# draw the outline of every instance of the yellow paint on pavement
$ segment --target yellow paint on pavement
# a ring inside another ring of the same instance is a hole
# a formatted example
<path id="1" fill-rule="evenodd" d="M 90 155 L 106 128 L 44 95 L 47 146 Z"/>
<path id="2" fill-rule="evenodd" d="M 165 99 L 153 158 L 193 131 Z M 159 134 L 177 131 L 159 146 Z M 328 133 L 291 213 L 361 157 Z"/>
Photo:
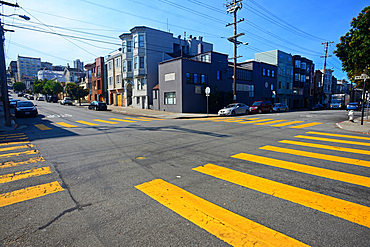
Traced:
<path id="1" fill-rule="evenodd" d="M 97 126 L 100 124 L 88 122 L 86 121 L 80 120 L 75 122 L 79 123 L 91 126 Z"/>
<path id="2" fill-rule="evenodd" d="M 262 147 L 259 149 L 277 152 L 287 154 L 297 155 L 312 158 L 324 160 L 353 165 L 363 166 L 366 167 L 370 167 L 370 161 L 355 159 L 349 158 L 330 155 L 318 153 L 303 151 L 271 146 L 267 145 L 267 146 Z"/>
<path id="3" fill-rule="evenodd" d="M 105 123 L 112 124 L 118 124 L 118 122 L 114 122 L 105 120 L 98 119 L 94 119 L 94 121 Z"/>
<path id="4" fill-rule="evenodd" d="M 24 135 L 24 133 L 8 133 L 10 134 L 0 135 L 0 138 L 4 137 L 13 136 Z"/>
<path id="5" fill-rule="evenodd" d="M 270 126 L 277 127 L 284 127 L 290 125 L 299 123 L 303 123 L 305 121 L 292 121 L 290 122 L 283 123 L 279 124 L 273 125 Z"/>
<path id="6" fill-rule="evenodd" d="M 0 148 L 0 152 L 7 151 L 15 150 L 19 149 L 30 148 L 35 147 L 31 144 L 27 144 L 29 145 L 15 146 L 4 148 Z"/>
<path id="7" fill-rule="evenodd" d="M 147 120 L 138 118 L 124 117 L 127 119 L 138 121 L 153 121 L 151 120 Z"/>
<path id="8" fill-rule="evenodd" d="M 158 118 L 148 117 L 139 117 L 140 119 L 153 120 L 166 120 L 164 119 Z"/>
<path id="9" fill-rule="evenodd" d="M 295 246 L 307 246 L 307 245 L 276 231 L 266 227 L 216 205 L 190 193 L 161 179 L 158 179 L 136 186 L 136 188 L 176 213 L 220 239 L 233 246 Z"/>
<path id="10" fill-rule="evenodd" d="M 73 125 L 63 122 L 57 122 L 55 123 L 64 127 L 71 128 L 78 127 L 74 125 Z"/>
<path id="11" fill-rule="evenodd" d="M 36 127 L 41 130 L 50 130 L 53 128 L 48 127 L 43 124 L 35 124 L 35 128 Z"/>
<path id="12" fill-rule="evenodd" d="M 288 120 L 273 120 L 275 121 L 271 121 L 262 123 L 257 123 L 253 125 L 265 125 L 277 123 L 286 121 Z"/>
<path id="13" fill-rule="evenodd" d="M 337 143 L 348 144 L 357 145 L 366 146 L 370 146 L 370 143 L 362 142 L 351 141 L 335 139 L 327 138 L 323 138 L 319 137 L 307 136 L 299 135 L 294 137 L 299 138 L 312 140 L 323 141 Z"/>
<path id="14" fill-rule="evenodd" d="M 26 135 L 24 134 L 19 134 L 15 135 L 7 135 L 0 137 L 0 140 L 5 139 L 12 139 L 20 137 L 26 137 Z"/>
<path id="15" fill-rule="evenodd" d="M 2 194 L 0 194 L 0 207 L 2 207 L 21 202 L 33 199 L 64 190 L 60 185 L 59 182 L 55 181 L 50 183 L 40 185 L 26 188 L 11 192 Z"/>
<path id="16" fill-rule="evenodd" d="M 310 143 L 295 141 L 285 140 L 281 140 L 283 141 L 279 141 L 279 142 L 287 144 L 297 145 L 301 146 L 317 148 L 322 149 L 332 150 L 336 151 L 354 153 L 368 155 L 370 155 L 370 151 L 368 150 L 354 149 L 350 148 L 346 148 L 342 147 L 325 145 L 319 144 Z"/>
<path id="17" fill-rule="evenodd" d="M 350 221 L 366 227 L 370 227 L 370 207 L 365 206 L 322 194 L 299 188 L 262 178 L 212 164 L 207 164 L 193 169 L 194 170 L 235 184 L 236 184 L 247 188 L 295 203 Z"/>
<path id="18" fill-rule="evenodd" d="M 290 127 L 290 128 L 294 128 L 298 129 L 310 127 L 322 124 L 323 123 L 315 122 L 311 122 L 313 123 L 309 123 L 295 126 Z"/>
<path id="19" fill-rule="evenodd" d="M 0 158 L 7 157 L 17 156 L 24 155 L 37 154 L 39 153 L 38 150 L 30 150 L 28 151 L 20 152 L 16 153 L 12 153 L 2 154 L 1 153 Z"/>
<path id="20" fill-rule="evenodd" d="M 28 178 L 33 177 L 49 174 L 51 173 L 51 171 L 49 167 L 44 167 L 40 168 L 34 168 L 29 170 L 12 173 L 8 174 L 0 175 L 0 184 L 19 180 Z"/>
<path id="21" fill-rule="evenodd" d="M 43 157 L 38 157 L 36 158 L 31 158 L 28 160 L 19 162 L 9 161 L 11 162 L 6 162 L 2 164 L 0 164 L 0 169 L 13 167 L 17 166 L 30 164 L 32 163 L 43 162 L 45 161 Z"/>
<path id="22" fill-rule="evenodd" d="M 28 141 L 24 141 L 20 142 L 12 142 L 4 143 L 0 143 L 0 146 L 14 145 L 19 144 L 26 144 L 30 142 Z"/>
<path id="23" fill-rule="evenodd" d="M 243 160 L 280 168 L 294 171 L 308 174 L 340 181 L 343 182 L 350 183 L 366 187 L 370 187 L 370 177 L 365 177 L 337 171 L 305 165 L 297 163 L 291 162 L 270 158 L 243 153 L 239 153 L 230 157 Z"/>
<path id="24" fill-rule="evenodd" d="M 326 133 L 321 132 L 317 132 L 309 131 L 311 132 L 306 132 L 306 134 L 308 134 L 322 135 L 329 136 L 340 137 L 356 139 L 366 140 L 370 140 L 370 137 L 365 137 L 349 135 L 338 134 Z"/>
<path id="25" fill-rule="evenodd" d="M 227 123 L 232 122 L 237 122 L 246 121 L 243 119 L 230 119 L 228 120 L 224 120 L 224 122 L 229 122 Z"/>
<path id="26" fill-rule="evenodd" d="M 274 119 L 261 119 L 259 120 L 251 120 L 243 122 L 237 122 L 240 124 L 246 124 L 255 123 L 266 122 Z"/>
<path id="27" fill-rule="evenodd" d="M 131 122 L 132 123 L 137 121 L 122 119 L 114 118 L 110 118 L 110 120 L 118 121 L 123 122 Z"/>

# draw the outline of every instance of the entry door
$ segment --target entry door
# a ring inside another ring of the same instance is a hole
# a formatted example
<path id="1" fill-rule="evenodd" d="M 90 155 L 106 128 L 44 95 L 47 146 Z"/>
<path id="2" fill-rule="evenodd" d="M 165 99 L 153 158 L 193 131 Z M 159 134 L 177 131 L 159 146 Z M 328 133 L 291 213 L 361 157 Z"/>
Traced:
<path id="1" fill-rule="evenodd" d="M 118 93 L 120 94 L 117 94 L 117 106 L 122 106 L 122 94 Z"/>

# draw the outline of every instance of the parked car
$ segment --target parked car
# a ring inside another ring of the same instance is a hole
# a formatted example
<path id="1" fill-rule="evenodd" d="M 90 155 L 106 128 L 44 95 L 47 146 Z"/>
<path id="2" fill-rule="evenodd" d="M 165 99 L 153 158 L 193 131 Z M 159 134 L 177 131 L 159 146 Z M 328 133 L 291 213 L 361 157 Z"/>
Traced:
<path id="1" fill-rule="evenodd" d="M 92 101 L 88 107 L 88 109 L 93 110 L 107 110 L 107 104 L 105 102 L 97 101 Z"/>
<path id="2" fill-rule="evenodd" d="M 355 102 L 351 102 L 347 105 L 346 109 L 349 110 L 347 111 L 352 110 L 356 111 L 360 110 L 359 103 Z"/>
<path id="3" fill-rule="evenodd" d="M 242 103 L 234 103 L 228 105 L 222 109 L 218 111 L 218 115 L 221 116 L 227 116 L 239 114 L 248 114 L 249 110 L 249 107 L 246 105 Z"/>
<path id="4" fill-rule="evenodd" d="M 73 104 L 72 99 L 68 97 L 64 97 L 60 102 L 60 104 L 65 105 L 65 104 L 72 105 Z"/>
<path id="5" fill-rule="evenodd" d="M 46 99 L 42 96 L 40 96 L 35 99 L 38 101 L 44 101 Z"/>
<path id="6" fill-rule="evenodd" d="M 48 95 L 47 98 L 47 102 L 48 102 L 51 103 L 49 102 L 57 103 L 59 99 L 58 98 L 57 96 Z"/>
<path id="7" fill-rule="evenodd" d="M 21 100 L 17 99 L 14 99 L 12 100 L 11 100 L 9 104 L 10 104 L 10 108 L 15 108 L 16 102 Z"/>
<path id="8" fill-rule="evenodd" d="M 27 99 L 32 100 L 34 100 L 34 96 L 32 95 L 28 95 Z"/>
<path id="9" fill-rule="evenodd" d="M 17 96 L 19 97 L 23 97 L 24 93 L 23 92 L 19 92 Z"/>
<path id="10" fill-rule="evenodd" d="M 286 104 L 280 103 L 275 103 L 273 107 L 273 111 L 276 112 L 280 112 L 285 111 L 286 113 L 289 109 L 289 108 Z"/>
<path id="11" fill-rule="evenodd" d="M 311 110 L 323 110 L 324 108 L 324 106 L 322 104 L 318 103 L 319 104 L 315 104 L 312 108 L 311 106 Z"/>
<path id="12" fill-rule="evenodd" d="M 36 107 L 37 106 L 32 103 L 34 102 L 28 101 L 17 101 L 15 107 L 15 112 L 14 110 L 15 116 L 16 117 L 36 116 L 35 117 L 38 115 L 38 111 Z"/>
<path id="13" fill-rule="evenodd" d="M 273 110 L 273 106 L 271 102 L 269 101 L 255 101 L 249 108 L 249 112 L 251 113 L 255 113 L 270 112 L 270 114 Z"/>

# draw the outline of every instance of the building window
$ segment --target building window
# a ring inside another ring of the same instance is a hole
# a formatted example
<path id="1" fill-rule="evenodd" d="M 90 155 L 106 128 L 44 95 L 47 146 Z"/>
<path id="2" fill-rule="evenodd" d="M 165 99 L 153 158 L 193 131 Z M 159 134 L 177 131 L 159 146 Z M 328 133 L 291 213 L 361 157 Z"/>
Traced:
<path id="1" fill-rule="evenodd" d="M 144 47 L 144 36 L 143 35 L 139 35 L 139 47 Z"/>
<path id="2" fill-rule="evenodd" d="M 101 75 L 101 73 L 100 66 L 97 66 L 97 77 L 100 77 Z"/>
<path id="3" fill-rule="evenodd" d="M 140 57 L 139 60 L 139 68 L 144 68 L 144 57 Z"/>
<path id="4" fill-rule="evenodd" d="M 146 82 L 145 78 L 140 78 L 138 79 L 137 80 L 137 90 L 144 90 L 144 89 Z"/>
<path id="5" fill-rule="evenodd" d="M 295 76 L 295 81 L 300 81 L 300 74 L 296 73 Z"/>
<path id="6" fill-rule="evenodd" d="M 116 75 L 116 83 L 121 83 L 120 75 Z"/>
<path id="7" fill-rule="evenodd" d="M 123 41 L 122 46 L 122 53 L 126 53 L 126 41 Z"/>
<path id="8" fill-rule="evenodd" d="M 164 93 L 164 104 L 167 105 L 172 105 L 176 104 L 176 93 L 174 92 L 167 92 L 169 93 Z"/>
<path id="9" fill-rule="evenodd" d="M 206 54 L 201 56 L 201 61 L 204 62 L 210 62 L 209 58 L 209 54 Z"/>
<path id="10" fill-rule="evenodd" d="M 127 41 L 127 52 L 132 52 L 132 41 Z"/>
<path id="11" fill-rule="evenodd" d="M 140 97 L 136 97 L 137 100 L 137 104 L 140 104 Z"/>
<path id="12" fill-rule="evenodd" d="M 116 68 L 120 67 L 121 62 L 121 58 L 116 58 L 115 60 Z"/>
<path id="13" fill-rule="evenodd" d="M 138 48 L 138 36 L 134 36 L 134 48 Z"/>
<path id="14" fill-rule="evenodd" d="M 217 72 L 216 76 L 217 80 L 222 80 L 222 71 L 217 71 Z"/>
<path id="15" fill-rule="evenodd" d="M 306 70 L 306 64 L 307 63 L 303 62 L 301 64 L 301 69 Z"/>
<path id="16" fill-rule="evenodd" d="M 274 77 L 275 77 L 275 73 L 274 70 L 271 70 L 271 76 Z"/>
<path id="17" fill-rule="evenodd" d="M 282 82 L 280 80 L 279 83 L 278 88 L 281 89 L 282 87 Z"/>
<path id="18" fill-rule="evenodd" d="M 295 60 L 295 68 L 300 68 L 301 66 L 301 61 L 299 60 Z"/>
<path id="19" fill-rule="evenodd" d="M 113 83 L 113 78 L 111 77 L 109 77 L 108 80 L 109 85 L 112 85 Z"/>
<path id="20" fill-rule="evenodd" d="M 138 69 L 138 57 L 135 57 L 134 60 L 134 70 Z"/>
<path id="21" fill-rule="evenodd" d="M 189 84 L 193 84 L 193 81 L 192 74 L 188 73 L 186 73 L 186 83 Z"/>
<path id="22" fill-rule="evenodd" d="M 123 61 L 122 64 L 122 68 L 123 72 L 126 72 L 126 61 Z"/>
<path id="23" fill-rule="evenodd" d="M 265 77 L 266 72 L 264 68 L 262 70 L 262 75 L 264 75 Z"/>
<path id="24" fill-rule="evenodd" d="M 127 61 L 127 70 L 128 72 L 132 72 L 132 61 Z"/>
<path id="25" fill-rule="evenodd" d="M 198 74 L 194 74 L 193 76 L 194 78 L 194 82 L 195 84 L 199 84 L 199 78 Z"/>
<path id="26" fill-rule="evenodd" d="M 208 76 L 206 75 L 201 75 L 201 83 L 204 84 L 208 84 Z"/>
<path id="27" fill-rule="evenodd" d="M 270 76 L 270 70 L 267 70 L 267 76 Z"/>
<path id="28" fill-rule="evenodd" d="M 109 61 L 108 64 L 108 70 L 112 70 L 112 61 Z"/>

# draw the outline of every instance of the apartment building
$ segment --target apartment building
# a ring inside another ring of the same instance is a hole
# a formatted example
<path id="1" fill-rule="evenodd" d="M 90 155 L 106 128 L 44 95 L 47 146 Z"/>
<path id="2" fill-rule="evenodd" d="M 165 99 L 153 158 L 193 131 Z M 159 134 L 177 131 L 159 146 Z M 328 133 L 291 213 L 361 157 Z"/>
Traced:
<path id="1" fill-rule="evenodd" d="M 107 69 L 107 80 L 108 100 L 108 104 L 110 104 L 118 106 L 122 106 L 131 105 L 131 98 L 125 101 L 125 93 L 124 84 L 122 78 L 122 49 L 118 49 L 108 55 L 105 59 L 105 65 Z M 125 85 L 131 88 L 131 82 Z"/>
<path id="2" fill-rule="evenodd" d="M 286 104 L 292 109 L 292 104 L 293 80 L 293 70 L 292 55 L 282 51 L 278 50 L 272 50 L 274 51 L 269 51 L 255 54 L 255 60 L 275 65 L 277 66 L 277 95 L 276 97 L 278 102 Z"/>
<path id="3" fill-rule="evenodd" d="M 171 33 L 143 26 L 137 26 L 131 29 L 129 33 L 124 33 L 118 37 L 122 40 L 121 59 L 121 67 L 118 67 L 119 57 L 118 53 L 112 54 L 111 66 L 107 63 L 108 85 L 110 94 L 109 97 L 113 103 L 118 104 L 122 99 L 122 105 L 145 109 L 152 108 L 153 102 L 152 90 L 158 83 L 158 63 L 180 56 L 192 56 L 205 51 L 209 51 L 213 49 L 213 45 L 209 43 L 203 42 L 202 37 L 197 38 L 190 35 L 189 38 L 180 36 L 176 37 Z M 109 78 L 111 78 L 111 86 L 109 86 Z M 116 83 L 118 78 L 122 82 Z M 121 68 L 121 74 L 117 70 Z"/>
<path id="4" fill-rule="evenodd" d="M 299 55 L 293 55 L 293 73 L 294 75 L 293 80 L 292 103 L 293 104 L 292 108 L 296 109 L 312 107 L 314 105 L 313 101 L 314 91 L 314 75 L 315 67 L 313 61 Z"/>
<path id="5" fill-rule="evenodd" d="M 37 58 L 29 57 L 18 56 L 17 60 L 18 78 L 18 79 L 22 80 L 22 78 L 22 76 L 27 76 L 27 77 L 28 78 L 33 77 L 37 77 L 37 73 L 38 71 L 41 67 L 41 58 Z M 23 77 L 24 78 L 26 78 L 26 77 Z"/>

